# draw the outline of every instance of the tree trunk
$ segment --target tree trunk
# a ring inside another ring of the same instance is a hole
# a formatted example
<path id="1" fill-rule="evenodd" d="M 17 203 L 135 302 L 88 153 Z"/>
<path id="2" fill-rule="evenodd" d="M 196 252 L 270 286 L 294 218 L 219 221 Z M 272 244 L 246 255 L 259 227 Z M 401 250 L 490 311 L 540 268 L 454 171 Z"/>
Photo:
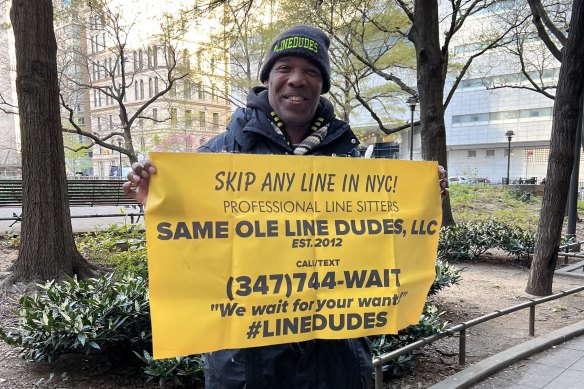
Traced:
<path id="1" fill-rule="evenodd" d="M 42 281 L 62 278 L 76 274 L 83 277 L 91 274 L 91 267 L 78 252 L 74 242 L 67 196 L 63 141 L 60 118 L 55 36 L 53 26 L 53 10 L 51 0 L 13 0 L 10 15 L 15 37 L 17 78 L 16 83 L 20 121 L 22 160 L 23 210 L 21 233 L 21 245 L 18 257 L 12 267 L 13 273 L 5 282 L 27 281 Z"/>
<path id="2" fill-rule="evenodd" d="M 574 1 L 570 29 L 567 41 L 564 47 L 555 101 L 549 159 L 546 178 L 546 185 L 543 197 L 534 255 L 529 276 L 526 292 L 538 296 L 548 295 L 552 293 L 552 283 L 558 255 L 558 251 L 574 156 L 580 97 L 583 91 L 584 49 L 584 2 Z"/>
<path id="3" fill-rule="evenodd" d="M 420 109 L 422 152 L 422 159 L 437 161 L 447 170 L 446 132 L 444 123 L 443 94 L 445 80 L 443 75 L 444 59 L 442 55 L 439 38 L 438 4 L 436 0 L 415 0 L 414 21 L 408 37 L 415 47 L 417 62 L 417 82 L 420 105 Z M 446 226 L 454 224 L 449 198 L 443 200 L 443 219 L 442 224 Z"/>

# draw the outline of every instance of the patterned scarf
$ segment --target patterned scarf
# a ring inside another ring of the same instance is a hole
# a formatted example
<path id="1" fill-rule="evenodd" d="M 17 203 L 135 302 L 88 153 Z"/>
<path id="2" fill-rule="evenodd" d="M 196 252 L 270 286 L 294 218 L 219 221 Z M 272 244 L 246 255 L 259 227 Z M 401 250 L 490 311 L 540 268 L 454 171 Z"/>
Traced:
<path id="1" fill-rule="evenodd" d="M 325 138 L 328 132 L 329 124 L 322 125 L 324 118 L 318 117 L 311 127 L 312 133 L 303 140 L 298 145 L 294 145 L 294 155 L 303 155 L 307 154 L 321 143 Z M 284 124 L 273 110 L 270 114 L 272 119 L 271 123 L 275 132 L 285 138 L 284 134 L 281 130 Z"/>

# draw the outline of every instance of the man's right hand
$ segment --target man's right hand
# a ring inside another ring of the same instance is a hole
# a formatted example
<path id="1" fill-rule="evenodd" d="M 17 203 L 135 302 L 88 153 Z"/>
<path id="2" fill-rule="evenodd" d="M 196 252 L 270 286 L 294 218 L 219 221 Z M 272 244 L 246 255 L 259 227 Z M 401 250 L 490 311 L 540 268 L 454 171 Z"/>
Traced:
<path id="1" fill-rule="evenodd" d="M 156 168 L 151 164 L 149 160 L 145 160 L 141 162 L 136 162 L 132 164 L 132 170 L 127 175 L 127 180 L 123 185 L 123 189 L 126 194 L 145 206 L 147 202 L 148 196 L 150 178 L 152 174 L 156 174 Z"/>

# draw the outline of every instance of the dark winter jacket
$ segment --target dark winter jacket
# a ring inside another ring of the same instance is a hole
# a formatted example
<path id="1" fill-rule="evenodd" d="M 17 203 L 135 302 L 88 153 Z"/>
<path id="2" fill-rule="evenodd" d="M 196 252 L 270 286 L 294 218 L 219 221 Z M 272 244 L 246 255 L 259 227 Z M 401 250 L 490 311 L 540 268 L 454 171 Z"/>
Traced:
<path id="1" fill-rule="evenodd" d="M 226 131 L 212 139 L 197 150 L 201 152 L 237 152 L 255 154 L 293 154 L 293 148 L 289 143 L 286 138 L 274 130 L 269 114 L 272 110 L 268 103 L 267 90 L 262 87 L 253 88 L 248 97 L 247 107 L 236 110 Z M 315 116 L 325 118 L 323 124 L 330 124 L 326 138 L 313 150 L 308 154 L 313 155 L 348 156 L 359 157 L 358 146 L 359 142 L 348 124 L 334 117 L 334 109 L 329 101 L 321 97 Z"/>
<path id="2" fill-rule="evenodd" d="M 315 340 L 297 343 L 219 351 L 204 355 L 206 388 L 253 389 L 355 389 L 368 388 L 372 372 L 370 351 L 365 337 L 358 339 L 328 340 Z M 293 148 L 282 134 L 275 131 L 269 118 L 270 107 L 267 98 L 267 92 L 262 88 L 256 88 L 249 94 L 247 108 L 236 111 L 226 131 L 211 140 L 198 150 L 204 152 L 238 152 L 256 154 L 293 154 Z M 325 124 L 329 122 L 329 130 L 325 139 L 308 154 L 314 155 L 347 156 L 358 156 L 358 141 L 347 123 L 334 118 L 332 104 L 322 97 L 315 116 L 325 118 Z"/>

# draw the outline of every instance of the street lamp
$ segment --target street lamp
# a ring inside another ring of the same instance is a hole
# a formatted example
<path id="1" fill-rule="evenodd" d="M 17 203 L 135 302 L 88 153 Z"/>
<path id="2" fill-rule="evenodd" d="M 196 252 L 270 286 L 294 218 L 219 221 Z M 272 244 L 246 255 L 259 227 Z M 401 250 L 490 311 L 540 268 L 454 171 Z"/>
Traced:
<path id="1" fill-rule="evenodd" d="M 119 170 L 118 168 L 119 173 L 119 177 L 122 178 L 122 153 L 123 152 L 119 151 Z M 117 138 L 119 139 L 117 141 L 119 148 L 123 147 L 122 146 L 122 139 Z"/>
<path id="2" fill-rule="evenodd" d="M 413 147 L 414 125 L 414 113 L 416 106 L 418 102 L 418 97 L 417 95 L 413 95 L 407 99 L 407 104 L 409 105 L 411 112 L 411 129 L 409 143 L 409 155 L 410 153 L 409 159 L 413 161 Z"/>
<path id="3" fill-rule="evenodd" d="M 510 182 L 509 182 L 510 162 L 510 157 L 511 141 L 513 136 L 515 135 L 513 131 L 510 130 L 506 132 L 505 135 L 507 137 L 508 143 L 508 152 L 507 171 L 506 183 L 508 186 Z"/>

